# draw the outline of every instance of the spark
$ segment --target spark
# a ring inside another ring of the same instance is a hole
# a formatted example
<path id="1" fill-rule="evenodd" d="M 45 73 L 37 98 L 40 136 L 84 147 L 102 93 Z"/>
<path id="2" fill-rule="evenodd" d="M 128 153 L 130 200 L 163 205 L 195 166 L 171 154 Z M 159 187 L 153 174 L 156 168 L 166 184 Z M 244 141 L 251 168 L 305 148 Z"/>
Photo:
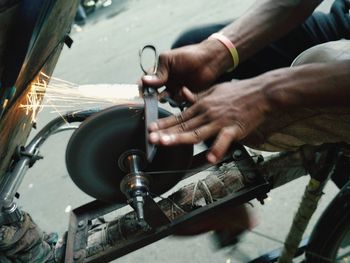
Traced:
<path id="1" fill-rule="evenodd" d="M 47 82 L 46 81 L 39 78 L 35 79 L 30 85 L 30 90 L 27 94 L 26 99 L 26 104 L 22 104 L 21 103 L 20 108 L 24 108 L 26 111 L 26 115 L 29 116 L 30 114 L 31 123 L 35 123 L 37 118 L 37 114 L 42 110 L 41 104 L 43 99 L 43 91 L 42 87 L 46 88 L 47 84 Z"/>
<path id="2" fill-rule="evenodd" d="M 68 81 L 49 76 L 42 72 L 41 72 L 36 80 L 32 82 L 26 98 L 26 102 L 19 106 L 26 111 L 26 114 L 31 116 L 31 121 L 36 122 L 38 114 L 45 108 L 52 109 L 51 113 L 57 114 L 63 118 L 63 115 L 68 111 L 78 111 L 97 107 L 103 109 L 114 105 L 135 102 L 135 100 L 138 96 L 138 89 L 137 85 L 127 84 L 108 84 L 86 85 L 78 85 Z"/>

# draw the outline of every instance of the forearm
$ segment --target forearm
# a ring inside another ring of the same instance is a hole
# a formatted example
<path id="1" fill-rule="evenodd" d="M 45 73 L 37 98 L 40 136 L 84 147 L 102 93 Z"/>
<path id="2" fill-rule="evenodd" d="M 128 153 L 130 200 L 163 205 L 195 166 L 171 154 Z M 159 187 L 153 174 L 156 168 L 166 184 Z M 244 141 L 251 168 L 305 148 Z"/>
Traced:
<path id="1" fill-rule="evenodd" d="M 238 51 L 240 62 L 242 62 L 267 45 L 282 36 L 301 23 L 309 17 L 322 0 L 309 0 L 305 1 L 299 0 L 283 0 L 279 1 L 273 0 L 256 1 L 252 8 L 244 15 L 220 31 L 234 43 L 234 44 Z M 223 61 L 221 61 L 225 72 L 229 67 L 232 67 L 232 60 L 228 53 Z M 227 52 L 227 50 L 222 49 L 215 54 L 221 54 Z M 215 46 L 215 40 L 211 42 Z"/>
<path id="2" fill-rule="evenodd" d="M 272 110 L 288 110 L 297 107 L 311 107 L 346 106 L 350 106 L 350 60 L 344 60 L 332 63 L 325 63 L 311 64 L 272 71 L 258 77 L 265 83 L 263 88 L 262 88 Z"/>

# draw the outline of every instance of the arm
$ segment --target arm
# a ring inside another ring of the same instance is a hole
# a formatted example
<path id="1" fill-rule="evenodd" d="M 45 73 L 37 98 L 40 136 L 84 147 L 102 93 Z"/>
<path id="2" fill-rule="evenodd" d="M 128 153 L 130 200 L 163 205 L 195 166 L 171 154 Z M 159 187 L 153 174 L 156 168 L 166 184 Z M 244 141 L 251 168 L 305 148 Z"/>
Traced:
<path id="1" fill-rule="evenodd" d="M 150 140 L 154 143 L 165 145 L 186 144 L 196 143 L 216 135 L 216 139 L 207 158 L 210 162 L 215 163 L 222 158 L 232 142 L 241 140 L 248 136 L 255 128 L 262 124 L 267 116 L 281 110 L 288 111 L 302 107 L 306 107 L 349 106 L 350 94 L 350 60 L 337 61 L 339 62 L 311 64 L 289 68 L 284 68 L 272 71 L 251 79 L 233 82 L 227 82 L 214 86 L 202 95 L 197 96 L 185 89 L 186 98 L 194 102 L 193 106 L 183 112 L 182 117 L 183 122 L 179 124 L 179 119 L 173 116 L 160 120 L 149 127 L 151 131 Z"/>
<path id="2" fill-rule="evenodd" d="M 314 10 L 323 0 L 309 0 L 305 1 L 301 0 L 286 0 L 282 1 L 268 0 L 263 1 L 257 1 L 254 7 L 244 15 L 231 24 L 221 30 L 224 35 L 230 39 L 232 43 L 234 43 L 238 51 L 240 57 L 240 61 L 244 61 L 258 51 L 273 41 L 284 35 L 292 29 L 300 24 L 310 16 Z M 226 61 L 225 65 L 233 66 L 230 56 L 225 55 Z"/>
<path id="3" fill-rule="evenodd" d="M 157 75 L 152 77 L 147 76 L 142 78 L 143 85 L 158 87 L 165 85 L 173 97 L 182 97 L 180 90 L 184 85 L 194 92 L 198 92 L 206 89 L 210 87 L 218 77 L 232 67 L 232 59 L 227 49 L 218 41 L 214 39 L 209 39 L 197 44 L 175 49 L 161 54 L 159 64 Z M 234 43 L 237 48 L 241 61 L 245 60 L 259 50 L 274 40 L 283 35 L 306 19 L 322 0 L 282 0 L 278 1 L 274 0 L 260 0 L 243 16 L 222 30 L 224 34 Z"/>
<path id="4" fill-rule="evenodd" d="M 292 68 L 275 70 L 260 76 L 261 79 L 265 79 L 266 83 L 263 89 L 266 98 L 271 106 L 272 110 L 280 109 L 285 110 L 289 110 L 298 107 L 309 107 L 350 106 L 350 89 L 349 85 L 350 81 L 350 59 L 345 60 L 329 63 L 325 63 L 309 64 Z"/>

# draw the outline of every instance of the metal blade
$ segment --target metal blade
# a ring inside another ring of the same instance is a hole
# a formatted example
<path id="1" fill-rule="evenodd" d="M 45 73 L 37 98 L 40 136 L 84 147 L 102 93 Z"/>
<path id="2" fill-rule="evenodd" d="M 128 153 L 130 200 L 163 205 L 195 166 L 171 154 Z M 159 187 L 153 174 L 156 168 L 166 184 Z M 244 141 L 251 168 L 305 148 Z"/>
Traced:
<path id="1" fill-rule="evenodd" d="M 153 159 L 156 152 L 156 148 L 155 145 L 149 142 L 149 133 L 148 128 L 150 123 L 157 121 L 158 117 L 158 101 L 156 89 L 148 87 L 144 89 L 144 94 L 143 94 L 145 106 L 145 135 L 146 151 L 146 155 L 148 162 L 152 162 Z"/>
<path id="2" fill-rule="evenodd" d="M 158 228 L 159 227 L 164 226 L 170 223 L 170 221 L 155 201 L 148 195 L 143 199 L 145 200 L 144 209 L 144 214 L 145 220 L 149 226 L 150 226 L 154 229 Z"/>

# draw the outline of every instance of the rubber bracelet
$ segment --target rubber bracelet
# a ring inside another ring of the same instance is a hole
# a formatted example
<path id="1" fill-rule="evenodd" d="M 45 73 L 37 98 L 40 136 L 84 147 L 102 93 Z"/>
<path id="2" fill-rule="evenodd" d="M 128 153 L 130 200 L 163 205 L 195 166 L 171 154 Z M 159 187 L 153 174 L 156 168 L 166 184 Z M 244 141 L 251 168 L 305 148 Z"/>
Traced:
<path id="1" fill-rule="evenodd" d="M 208 38 L 211 39 L 216 39 L 220 41 L 229 51 L 231 55 L 233 62 L 233 67 L 227 70 L 230 72 L 232 71 L 238 66 L 239 62 L 239 57 L 238 52 L 235 46 L 234 45 L 227 37 L 220 33 L 214 33 Z"/>

